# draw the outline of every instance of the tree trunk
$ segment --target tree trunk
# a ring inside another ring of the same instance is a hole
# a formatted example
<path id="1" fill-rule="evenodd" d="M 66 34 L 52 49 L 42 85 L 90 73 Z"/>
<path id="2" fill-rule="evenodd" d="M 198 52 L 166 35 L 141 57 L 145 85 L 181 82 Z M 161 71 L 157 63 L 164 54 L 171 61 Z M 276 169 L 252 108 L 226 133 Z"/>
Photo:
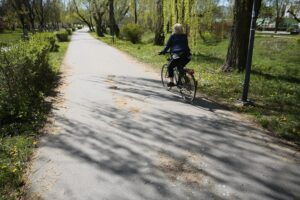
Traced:
<path id="1" fill-rule="evenodd" d="M 276 12 L 275 27 L 275 33 L 277 33 L 279 25 L 280 19 L 279 12 L 280 14 L 279 2 L 280 1 L 276 0 L 275 4 L 276 2 Z"/>
<path id="2" fill-rule="evenodd" d="M 26 9 L 26 11 L 29 13 L 27 14 L 31 27 L 31 31 L 33 31 L 34 33 L 35 29 L 35 17 L 34 2 L 28 1 L 23 1 L 23 4 Z"/>
<path id="3" fill-rule="evenodd" d="M 236 69 L 240 72 L 244 70 L 246 65 L 247 54 L 249 38 L 250 27 L 251 19 L 252 7 L 253 1 L 249 0 L 235 0 L 234 9 L 234 16 L 232 30 L 226 58 L 224 65 L 222 66 L 222 70 L 226 72 L 230 72 L 236 70 Z M 261 0 L 259 0 L 258 11 L 260 8 Z"/>
<path id="4" fill-rule="evenodd" d="M 40 28 L 42 32 L 45 28 L 45 16 L 44 9 L 43 0 L 40 0 L 39 5 L 40 3 Z"/>
<path id="5" fill-rule="evenodd" d="M 179 17 L 178 4 L 178 0 L 175 0 L 174 5 L 175 3 L 174 7 L 175 5 L 175 18 L 177 24 L 179 21 Z"/>
<path id="6" fill-rule="evenodd" d="M 94 32 L 95 31 L 93 22 L 92 15 L 90 15 L 89 20 L 90 25 L 91 27 L 91 31 Z"/>
<path id="7" fill-rule="evenodd" d="M 157 3 L 156 8 L 157 13 L 156 22 L 155 33 L 154 44 L 157 45 L 164 45 L 165 36 L 164 33 L 164 23 L 163 6 L 163 0 L 157 0 L 156 5 Z"/>
<path id="8" fill-rule="evenodd" d="M 280 20 L 279 17 L 276 17 L 275 22 L 275 31 L 273 32 L 277 33 L 278 32 Z"/>
<path id="9" fill-rule="evenodd" d="M 94 15 L 94 19 L 96 23 L 96 32 L 99 37 L 104 37 L 103 22 L 103 16 L 105 12 L 98 12 Z"/>
<path id="10" fill-rule="evenodd" d="M 137 0 L 134 0 L 134 19 L 136 25 L 138 21 L 137 12 Z"/>
<path id="11" fill-rule="evenodd" d="M 115 19 L 114 10 L 114 0 L 109 0 L 109 13 L 110 29 L 111 35 L 116 35 L 118 38 L 120 34 L 120 31 Z"/>

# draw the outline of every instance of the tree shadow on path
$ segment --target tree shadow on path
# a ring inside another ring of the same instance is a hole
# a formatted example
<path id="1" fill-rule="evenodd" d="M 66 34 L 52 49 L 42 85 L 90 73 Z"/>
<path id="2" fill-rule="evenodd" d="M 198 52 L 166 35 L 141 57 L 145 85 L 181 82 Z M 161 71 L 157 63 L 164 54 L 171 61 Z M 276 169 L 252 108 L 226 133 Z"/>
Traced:
<path id="1" fill-rule="evenodd" d="M 292 150 L 273 143 L 275 139 L 264 134 L 261 130 L 246 122 L 242 122 L 223 108 L 204 99 L 199 99 L 194 106 L 184 103 L 178 95 L 168 92 L 161 88 L 159 81 L 145 78 L 111 76 L 107 84 L 107 78 L 90 77 L 85 80 L 98 84 L 105 85 L 106 89 L 112 90 L 112 102 L 108 103 L 87 101 L 84 105 L 77 100 L 69 101 L 70 109 L 75 108 L 81 111 L 88 120 L 78 120 L 70 113 L 56 117 L 61 128 L 60 135 L 49 136 L 43 144 L 47 148 L 59 150 L 63 154 L 68 155 L 75 159 L 98 170 L 97 179 L 109 185 L 119 183 L 115 186 L 116 192 L 110 192 L 110 199 L 253 199 L 296 199 L 300 197 L 299 187 L 300 183 L 299 156 Z M 177 162 L 186 167 L 175 170 Z M 118 188 L 126 188 L 126 193 L 120 194 Z M 194 111 L 196 106 L 201 111 Z M 196 181 L 193 177 L 198 177 Z"/>

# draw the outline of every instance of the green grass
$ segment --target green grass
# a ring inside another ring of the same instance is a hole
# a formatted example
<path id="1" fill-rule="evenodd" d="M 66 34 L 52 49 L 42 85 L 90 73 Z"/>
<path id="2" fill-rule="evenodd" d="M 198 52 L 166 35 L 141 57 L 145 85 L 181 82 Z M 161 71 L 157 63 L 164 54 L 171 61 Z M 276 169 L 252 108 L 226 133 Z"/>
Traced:
<path id="1" fill-rule="evenodd" d="M 21 40 L 22 35 L 22 31 L 21 30 L 18 30 L 14 31 L 5 31 L 4 33 L 0 33 L 0 43 L 8 43 L 13 42 L 19 40 Z"/>
<path id="2" fill-rule="evenodd" d="M 61 64 L 68 47 L 69 42 L 59 42 L 59 48 L 58 52 L 51 52 L 50 55 L 50 63 L 54 71 L 57 72 L 59 71 Z"/>
<path id="3" fill-rule="evenodd" d="M 34 114 L 35 117 L 28 122 L 17 122 L 5 127 L 0 127 L 0 200 L 19 199 L 23 194 L 22 186 L 24 185 L 24 174 L 27 164 L 31 157 L 33 150 L 37 145 L 39 131 L 45 122 L 50 107 L 47 103 L 39 106 L 40 108 Z M 59 47 L 58 52 L 50 52 L 50 62 L 55 72 L 58 72 L 63 59 L 67 49 L 69 43 L 58 43 Z M 7 136 L 6 132 L 14 132 L 14 134 Z"/>
<path id="4" fill-rule="evenodd" d="M 241 97 L 242 85 L 244 77 L 244 73 L 224 73 L 219 70 L 224 62 L 227 50 L 228 42 L 227 40 L 211 45 L 205 44 L 199 40 L 197 44 L 190 44 L 193 54 L 193 59 L 187 67 L 195 69 L 197 78 L 199 82 L 199 92 L 213 99 L 234 109 L 247 114 L 254 120 L 258 122 L 277 136 L 294 142 L 300 145 L 300 119 L 299 115 L 300 111 L 300 52 L 300 40 L 299 36 L 293 37 L 263 37 L 258 35 L 255 42 L 255 47 L 253 61 L 253 71 L 251 77 L 251 84 L 249 94 L 249 98 L 255 102 L 255 106 L 243 107 L 235 107 L 236 100 Z M 134 45 L 127 41 L 117 39 L 114 44 L 109 36 L 99 39 L 128 53 L 143 62 L 151 64 L 158 70 L 166 62 L 166 58 L 162 56 L 157 56 L 157 52 L 161 51 L 162 47 L 152 45 L 149 41 L 149 34 L 147 34 L 147 39 L 140 44 Z M 97 37 L 93 32 L 93 36 Z"/>

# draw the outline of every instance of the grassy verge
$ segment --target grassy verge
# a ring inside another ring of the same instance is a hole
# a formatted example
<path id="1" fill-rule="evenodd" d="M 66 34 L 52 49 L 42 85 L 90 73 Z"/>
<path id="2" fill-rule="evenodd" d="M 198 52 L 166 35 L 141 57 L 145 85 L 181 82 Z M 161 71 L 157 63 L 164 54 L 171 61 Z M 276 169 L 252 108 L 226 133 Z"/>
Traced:
<path id="1" fill-rule="evenodd" d="M 14 31 L 5 31 L 5 32 L 0 34 L 0 44 L 1 42 L 6 43 L 13 42 L 21 39 L 22 35 L 22 31 L 21 30 L 18 30 Z"/>
<path id="2" fill-rule="evenodd" d="M 199 40 L 199 44 L 191 44 L 193 55 L 193 59 L 188 67 L 195 69 L 199 83 L 199 92 L 207 95 L 217 101 L 241 112 L 249 114 L 252 118 L 277 136 L 291 141 L 300 144 L 300 119 L 299 115 L 300 111 L 299 104 L 300 106 L 300 58 L 299 54 L 300 50 L 300 40 L 299 36 L 286 38 L 287 37 L 277 38 L 257 35 L 255 45 L 253 67 L 249 97 L 255 101 L 255 106 L 243 107 L 235 107 L 236 100 L 241 97 L 242 85 L 245 74 L 237 73 L 224 73 L 219 70 L 223 63 L 226 55 L 228 42 L 227 40 L 211 45 L 205 44 Z M 107 36 L 99 39 L 118 48 L 137 58 L 141 61 L 152 65 L 159 70 L 162 64 L 166 62 L 166 57 L 156 55 L 163 48 L 146 42 L 149 38 L 146 39 L 140 44 L 135 45 L 127 41 L 117 39 L 113 44 L 111 37 Z M 93 37 L 97 37 L 93 32 Z"/>
<path id="3" fill-rule="evenodd" d="M 9 125 L 9 127 L 0 127 L 1 135 L 5 137 L 0 137 L 0 199 L 19 199 L 23 194 L 21 187 L 24 184 L 23 175 L 25 171 L 27 163 L 31 157 L 33 149 L 36 147 L 40 128 L 42 127 L 45 121 L 50 108 L 50 106 L 45 103 L 39 106 L 38 107 L 34 114 L 34 118 L 26 122 L 17 122 Z M 59 51 L 50 53 L 50 62 L 52 67 L 55 72 L 58 72 L 63 59 L 67 49 L 69 43 L 58 43 L 59 47 Z M 11 132 L 15 132 L 15 134 L 8 136 L 4 132 L 9 130 Z"/>

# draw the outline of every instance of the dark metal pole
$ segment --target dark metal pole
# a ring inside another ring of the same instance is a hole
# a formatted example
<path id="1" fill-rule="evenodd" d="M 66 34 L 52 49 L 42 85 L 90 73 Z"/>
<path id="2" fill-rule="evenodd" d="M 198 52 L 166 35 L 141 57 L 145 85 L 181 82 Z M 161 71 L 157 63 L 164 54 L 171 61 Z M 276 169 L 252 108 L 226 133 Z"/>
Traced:
<path id="1" fill-rule="evenodd" d="M 249 89 L 250 77 L 252 62 L 253 53 L 254 43 L 255 34 L 257 10 L 258 2 L 258 0 L 253 0 L 252 16 L 251 23 L 250 33 L 249 40 L 248 51 L 247 56 L 246 69 L 244 82 L 242 98 L 242 101 L 246 103 L 247 101 L 248 103 L 248 93 Z"/>

